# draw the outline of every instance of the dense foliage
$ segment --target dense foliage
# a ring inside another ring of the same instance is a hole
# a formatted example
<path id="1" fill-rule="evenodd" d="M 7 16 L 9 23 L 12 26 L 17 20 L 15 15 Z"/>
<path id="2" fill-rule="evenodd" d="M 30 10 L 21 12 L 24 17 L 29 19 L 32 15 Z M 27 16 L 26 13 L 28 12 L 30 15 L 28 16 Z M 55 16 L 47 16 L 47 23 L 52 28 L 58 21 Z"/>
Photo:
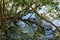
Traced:
<path id="1" fill-rule="evenodd" d="M 57 40 L 58 40 L 59 37 L 56 37 L 60 35 L 59 33 L 60 33 L 59 27 L 60 25 L 60 1 L 58 0 L 0 0 L 0 40 L 49 40 L 47 39 L 54 40 L 52 39 Z M 57 25 L 57 22 L 53 22 L 57 20 L 59 22 Z"/>

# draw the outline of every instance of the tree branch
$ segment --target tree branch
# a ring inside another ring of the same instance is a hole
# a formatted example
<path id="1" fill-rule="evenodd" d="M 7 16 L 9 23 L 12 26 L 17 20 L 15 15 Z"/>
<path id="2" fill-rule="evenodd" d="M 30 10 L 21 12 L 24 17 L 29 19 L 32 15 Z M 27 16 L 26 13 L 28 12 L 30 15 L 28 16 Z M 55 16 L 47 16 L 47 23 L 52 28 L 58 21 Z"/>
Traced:
<path id="1" fill-rule="evenodd" d="M 56 25 L 46 19 L 44 19 L 46 18 L 38 13 L 36 13 L 38 12 L 34 10 L 35 13 L 42 19 L 54 26 L 58 31 L 60 34 L 60 31 Z"/>

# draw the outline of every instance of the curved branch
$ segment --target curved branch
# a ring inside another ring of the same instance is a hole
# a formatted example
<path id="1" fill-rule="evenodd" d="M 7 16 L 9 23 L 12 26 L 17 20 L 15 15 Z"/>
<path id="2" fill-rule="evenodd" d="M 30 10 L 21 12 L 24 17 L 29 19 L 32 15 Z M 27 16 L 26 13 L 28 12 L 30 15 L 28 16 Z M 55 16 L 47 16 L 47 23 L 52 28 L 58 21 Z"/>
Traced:
<path id="1" fill-rule="evenodd" d="M 54 26 L 58 31 L 60 34 L 60 31 L 56 25 L 49 21 L 50 20 L 44 19 L 46 18 L 38 13 L 37 12 L 37 11 L 34 10 L 35 13 L 37 13 L 37 15 L 42 19 Z"/>

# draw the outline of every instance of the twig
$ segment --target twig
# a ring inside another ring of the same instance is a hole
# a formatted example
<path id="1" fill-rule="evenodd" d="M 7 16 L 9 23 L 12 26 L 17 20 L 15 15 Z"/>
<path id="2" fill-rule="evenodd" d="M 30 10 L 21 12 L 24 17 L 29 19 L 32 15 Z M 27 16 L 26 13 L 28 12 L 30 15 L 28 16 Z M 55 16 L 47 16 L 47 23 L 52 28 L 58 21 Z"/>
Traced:
<path id="1" fill-rule="evenodd" d="M 39 17 L 52 25 L 57 29 L 60 34 L 60 31 L 55 24 L 54 24 L 43 17 L 38 13 L 36 12 L 38 11 L 34 11 Z"/>

